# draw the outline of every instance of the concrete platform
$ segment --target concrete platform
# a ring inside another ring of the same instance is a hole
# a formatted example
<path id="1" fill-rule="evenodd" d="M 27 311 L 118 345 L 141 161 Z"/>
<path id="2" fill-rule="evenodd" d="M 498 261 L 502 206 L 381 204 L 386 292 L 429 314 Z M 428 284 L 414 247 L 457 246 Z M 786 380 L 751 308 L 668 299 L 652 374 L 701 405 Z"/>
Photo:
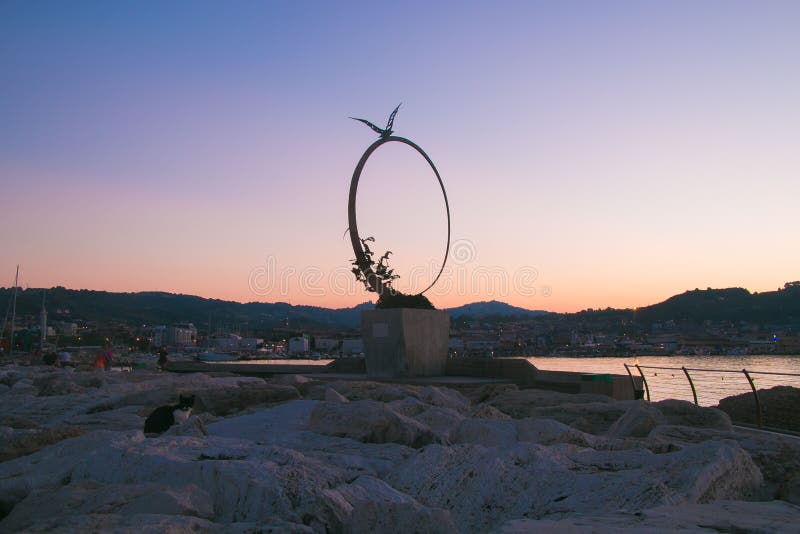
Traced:
<path id="1" fill-rule="evenodd" d="M 367 380 L 380 382 L 457 387 L 474 387 L 491 383 L 512 383 L 521 388 L 541 389 L 569 393 L 584 393 L 603 394 L 618 400 L 643 398 L 643 386 L 641 377 L 613 374 L 586 373 L 538 370 L 531 362 L 524 358 L 464 359 L 448 359 L 444 376 L 394 377 L 367 377 L 363 359 L 351 358 L 316 364 L 271 363 L 265 364 L 216 362 L 212 363 L 190 361 L 186 362 L 169 362 L 167 371 L 178 372 L 232 373 L 247 376 L 268 377 L 280 374 L 300 374 L 317 380 L 328 381 L 342 380 L 359 381 Z"/>
<path id="2" fill-rule="evenodd" d="M 243 376 L 268 377 L 281 374 L 298 374 L 322 381 L 368 381 L 391 383 L 399 383 L 421 385 L 464 386 L 477 386 L 489 383 L 512 383 L 511 380 L 487 377 L 465 376 L 436 376 L 392 378 L 368 377 L 365 373 L 339 372 L 332 371 L 330 364 L 257 364 L 217 362 L 211 363 L 190 361 L 192 362 L 170 362 L 167 367 L 167 371 L 182 373 L 202 372 L 207 373 L 229 373 L 238 374 Z"/>

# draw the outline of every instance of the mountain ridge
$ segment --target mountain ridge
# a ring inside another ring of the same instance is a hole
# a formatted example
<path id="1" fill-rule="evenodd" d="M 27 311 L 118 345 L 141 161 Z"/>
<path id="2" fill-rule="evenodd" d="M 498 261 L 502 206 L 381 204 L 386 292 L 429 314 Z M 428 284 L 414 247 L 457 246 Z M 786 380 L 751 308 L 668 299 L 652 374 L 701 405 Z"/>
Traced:
<path id="1" fill-rule="evenodd" d="M 69 309 L 68 316 L 88 321 L 111 320 L 137 324 L 172 324 L 182 322 L 193 322 L 201 329 L 209 322 L 235 324 L 245 323 L 266 328 L 286 327 L 297 328 L 358 328 L 361 310 L 374 308 L 374 303 L 369 301 L 347 308 L 329 308 L 307 305 L 294 305 L 283 302 L 266 303 L 253 301 L 245 303 L 162 291 L 116 292 L 82 289 L 70 289 L 57 286 L 52 288 L 34 288 L 20 289 L 17 298 L 17 316 L 37 315 L 41 307 L 42 291 L 46 291 L 46 305 L 49 315 L 54 318 L 65 319 L 68 315 L 55 311 Z M 483 301 L 449 309 L 453 317 L 468 315 L 481 316 L 495 315 L 504 316 L 536 316 L 549 312 L 530 310 L 495 301 Z M 12 288 L 0 288 L 0 299 L 7 301 L 11 296 Z"/>
<path id="2" fill-rule="evenodd" d="M 170 324 L 193 321 L 200 329 L 212 321 L 216 325 L 247 325 L 252 328 L 324 329 L 358 328 L 361 310 L 374 308 L 374 304 L 368 301 L 349 308 L 328 308 L 279 302 L 270 303 L 254 302 L 243 303 L 176 293 L 152 291 L 122 293 L 82 289 L 76 290 L 58 286 L 47 290 L 46 302 L 49 315 L 54 320 L 73 318 L 91 321 L 117 321 L 132 324 Z M 788 282 L 778 291 L 753 293 L 744 288 L 696 289 L 672 296 L 657 304 L 633 309 L 584 310 L 580 312 L 561 314 L 518 307 L 496 300 L 475 302 L 447 309 L 453 318 L 470 317 L 517 317 L 527 319 L 546 316 L 581 316 L 614 313 L 635 314 L 635 320 L 642 324 L 667 320 L 697 324 L 706 321 L 730 321 L 794 323 L 800 321 L 800 282 Z M 18 293 L 17 316 L 38 316 L 43 288 L 27 288 Z M 10 303 L 12 288 L 0 288 L 0 302 Z M 70 315 L 54 313 L 59 309 L 69 308 Z"/>

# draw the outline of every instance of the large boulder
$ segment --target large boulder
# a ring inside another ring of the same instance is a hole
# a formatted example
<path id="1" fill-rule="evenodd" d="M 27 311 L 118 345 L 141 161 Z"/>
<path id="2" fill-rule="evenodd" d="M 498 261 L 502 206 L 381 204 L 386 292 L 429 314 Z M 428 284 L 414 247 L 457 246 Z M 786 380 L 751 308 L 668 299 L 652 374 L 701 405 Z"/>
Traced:
<path id="1" fill-rule="evenodd" d="M 16 365 L 10 365 L 0 369 L 0 384 L 10 387 L 23 378 L 27 378 L 29 374 L 25 368 L 14 366 Z"/>
<path id="2" fill-rule="evenodd" d="M 478 404 L 490 401 L 499 396 L 513 391 L 517 391 L 520 389 L 515 384 L 503 383 L 489 383 L 469 390 L 465 392 L 466 397 L 474 404 Z"/>
<path id="3" fill-rule="evenodd" d="M 364 381 L 337 381 L 311 387 L 307 395 L 310 398 L 316 400 L 323 400 L 326 388 L 332 388 L 345 397 L 350 400 L 371 400 L 383 402 L 389 402 L 403 399 L 409 396 L 416 396 L 418 387 L 399 384 L 387 384 L 378 382 Z"/>
<path id="4" fill-rule="evenodd" d="M 345 403 L 320 402 L 312 411 L 309 422 L 309 430 L 326 435 L 345 437 L 368 443 L 398 443 L 414 447 L 420 447 L 438 441 L 436 435 L 426 426 L 412 419 L 396 413 L 382 403 L 370 400 L 362 400 Z"/>
<path id="5" fill-rule="evenodd" d="M 80 435 L 85 431 L 79 427 L 65 426 L 49 428 L 23 429 L 13 429 L 6 427 L 0 427 L 0 463 L 9 460 L 22 456 L 28 455 L 59 441 Z"/>
<path id="6" fill-rule="evenodd" d="M 493 531 L 493 534 L 526 534 L 531 532 L 551 534 L 590 532 L 596 534 L 660 534 L 668 532 L 697 533 L 719 532 L 765 534 L 772 533 L 800 533 L 800 525 L 796 522 L 800 516 L 800 507 L 779 501 L 763 502 L 719 501 L 708 504 L 687 504 L 659 506 L 636 514 L 622 513 L 602 515 L 590 514 L 562 519 L 520 519 L 509 521 Z"/>
<path id="7" fill-rule="evenodd" d="M 488 447 L 513 447 L 519 442 L 534 443 L 544 445 L 568 444 L 605 450 L 612 450 L 630 448 L 628 444 L 621 440 L 588 434 L 553 419 L 541 418 L 534 418 L 520 419 L 498 419 L 466 418 L 460 421 L 450 432 L 450 442 L 455 443 L 469 443 L 482 445 Z"/>
<path id="8" fill-rule="evenodd" d="M 294 387 L 303 395 L 305 395 L 313 388 L 319 385 L 318 381 L 303 375 L 291 374 L 284 375 L 277 375 L 269 379 L 269 382 L 278 384 L 287 385 Z"/>
<path id="9" fill-rule="evenodd" d="M 515 420 L 495 420 L 475 418 L 469 418 L 461 421 L 453 430 L 450 435 L 451 442 L 465 444 L 477 444 L 489 447 L 510 447 L 516 444 L 517 440 L 517 430 Z"/>
<path id="10" fill-rule="evenodd" d="M 71 414 L 65 420 L 68 424 L 80 427 L 86 431 L 99 430 L 117 430 L 122 431 L 136 429 L 143 429 L 144 422 L 146 417 L 151 411 L 151 409 L 133 405 L 107 410 L 90 410 L 90 413 L 79 413 Z"/>
<path id="11" fill-rule="evenodd" d="M 517 430 L 517 440 L 545 445 L 552 445 L 561 443 L 577 445 L 583 447 L 596 447 L 606 440 L 583 432 L 552 419 L 540 418 L 527 418 L 515 421 Z"/>
<path id="12" fill-rule="evenodd" d="M 413 417 L 429 409 L 431 405 L 425 403 L 414 397 L 409 396 L 402 399 L 395 400 L 385 403 L 389 408 L 398 413 L 409 417 Z"/>
<path id="13" fill-rule="evenodd" d="M 35 490 L 23 501 L 19 503 L 2 523 L 3 528 L 9 531 L 18 531 L 29 527 L 43 517 L 65 517 L 99 513 L 110 514 L 155 514 L 193 516 L 207 519 L 214 518 L 213 503 L 208 493 L 196 485 L 172 486 L 152 483 L 134 484 L 103 484 L 93 481 L 81 481 L 54 488 L 43 488 Z"/>
<path id="14" fill-rule="evenodd" d="M 13 414 L 0 414 L 0 427 L 7 427 L 15 429 L 31 429 L 36 428 L 40 425 L 30 419 Z"/>
<path id="15" fill-rule="evenodd" d="M 309 422 L 311 413 L 320 402 L 311 400 L 296 400 L 248 414 L 231 417 L 207 424 L 206 429 L 209 435 L 227 438 L 251 441 L 266 445 L 277 446 L 301 452 L 307 457 L 335 465 L 347 471 L 351 478 L 362 475 L 381 477 L 401 461 L 414 454 L 415 450 L 404 445 L 393 443 L 374 444 L 357 441 L 348 438 L 325 435 L 309 431 Z"/>
<path id="16" fill-rule="evenodd" d="M 432 386 L 427 386 L 419 389 L 416 397 L 421 401 L 430 405 L 449 409 L 464 414 L 468 413 L 471 408 L 471 404 L 468 398 L 467 398 L 460 393 L 452 389 Z"/>
<path id="17" fill-rule="evenodd" d="M 196 396 L 195 411 L 208 411 L 217 415 L 222 415 L 250 408 L 255 405 L 277 402 L 300 397 L 298 392 L 293 386 L 266 383 L 262 378 L 234 376 L 211 376 L 201 373 L 184 374 L 137 372 L 135 373 L 104 373 L 111 376 L 106 378 L 106 386 L 92 396 L 92 404 L 86 408 L 86 414 L 117 409 L 128 406 L 137 406 L 142 408 L 145 414 L 159 406 L 176 403 L 180 394 Z M 112 375 L 130 375 L 130 379 L 124 380 Z"/>
<path id="18" fill-rule="evenodd" d="M 332 388 L 326 388 L 324 396 L 324 400 L 328 402 L 349 402 L 349 400 L 345 397 Z"/>
<path id="19" fill-rule="evenodd" d="M 409 398 L 414 399 L 427 406 L 436 406 L 448 408 L 463 413 L 470 409 L 470 400 L 453 389 L 431 386 L 418 386 L 403 384 L 390 384 L 367 381 L 338 381 L 317 386 L 310 391 L 308 396 L 316 400 L 323 400 L 326 390 L 331 387 L 349 400 L 371 400 L 394 404 L 399 403 L 407 403 Z M 417 413 L 424 410 L 419 409 Z"/>
<path id="20" fill-rule="evenodd" d="M 218 416 L 222 416 L 252 408 L 259 405 L 285 402 L 289 400 L 299 399 L 300 395 L 297 389 L 289 385 L 275 384 L 260 381 L 238 384 L 234 387 L 215 387 L 207 389 L 195 390 L 195 409 L 200 412 L 208 412 Z"/>
<path id="21" fill-rule="evenodd" d="M 34 384 L 32 379 L 26 377 L 14 382 L 10 388 L 7 393 L 14 395 L 36 395 L 38 392 L 38 388 Z"/>
<path id="22" fill-rule="evenodd" d="M 531 389 L 518 390 L 518 389 L 507 388 L 502 390 L 492 397 L 482 401 L 515 418 L 522 418 L 537 415 L 536 411 L 542 408 L 591 403 L 610 404 L 614 402 L 611 398 L 603 395 L 583 394 L 570 394 L 545 390 Z"/>
<path id="23" fill-rule="evenodd" d="M 625 413 L 611 425 L 607 433 L 611 437 L 646 437 L 655 427 L 666 423 L 666 418 L 656 407 L 649 403 L 640 402 L 631 405 Z"/>
<path id="24" fill-rule="evenodd" d="M 386 479 L 392 486 L 428 506 L 449 509 L 461 532 L 486 532 L 511 519 L 524 517 L 555 518 L 591 513 L 625 511 L 634 513 L 663 504 L 709 502 L 719 499 L 741 499 L 750 496 L 762 481 L 761 474 L 746 452 L 732 442 L 706 442 L 673 453 L 656 455 L 645 449 L 617 451 L 598 451 L 566 445 L 547 447 L 526 443 L 500 448 L 469 444 L 446 447 L 431 445 L 411 457 L 389 474 Z"/>
<path id="25" fill-rule="evenodd" d="M 690 402 L 681 400 L 671 399 L 665 400 L 653 403 L 654 407 L 663 414 L 666 424 L 707 428 L 711 428 L 721 430 L 732 430 L 732 425 L 729 416 L 721 410 L 715 408 L 698 406 Z"/>
<path id="26" fill-rule="evenodd" d="M 468 416 L 473 418 L 492 419 L 502 420 L 505 419 L 512 419 L 509 415 L 488 404 L 480 404 L 472 408 L 472 409 L 468 414 Z"/>
<path id="27" fill-rule="evenodd" d="M 465 417 L 453 409 L 437 406 L 433 406 L 423 412 L 413 416 L 413 419 L 430 428 L 440 439 L 443 443 L 448 441 L 451 433 L 461 422 Z"/>
<path id="28" fill-rule="evenodd" d="M 253 525 L 247 525 L 247 529 L 238 530 L 228 525 L 219 525 L 207 520 L 195 517 L 180 515 L 148 514 L 123 514 L 98 513 L 94 514 L 40 517 L 34 518 L 29 522 L 24 530 L 25 534 L 71 534 L 81 532 L 103 533 L 110 532 L 117 534 L 156 534 L 165 533 L 178 534 L 198 532 L 220 534 L 242 532 L 260 532 L 252 529 Z M 314 532 L 309 530 L 281 530 L 272 532 Z M 261 532 L 270 532 L 268 529 Z"/>
<path id="29" fill-rule="evenodd" d="M 732 440 L 736 442 L 749 454 L 764 476 L 764 484 L 759 488 L 757 497 L 764 500 L 779 499 L 800 505 L 800 443 L 794 436 L 783 436 L 778 434 L 744 430 L 738 431 L 728 431 L 704 428 L 664 425 L 656 428 L 649 435 L 647 441 L 654 445 L 667 446 L 674 449 L 708 441 Z"/>
<path id="30" fill-rule="evenodd" d="M 526 410 L 526 417 L 535 417 L 550 418 L 571 426 L 583 432 L 599 435 L 607 432 L 616 421 L 626 412 L 631 401 L 609 402 L 569 403 L 558 405 L 539 407 Z"/>
<path id="31" fill-rule="evenodd" d="M 145 440 L 140 433 L 112 433 L 96 432 L 54 444 L 48 451 L 39 451 L 27 459 L 18 459 L 0 464 L 0 495 L 11 512 L 8 518 L 0 523 L 0 531 L 8 531 L 6 524 L 23 525 L 41 518 L 32 504 L 49 500 L 57 504 L 61 495 L 80 494 L 86 483 L 96 484 L 111 489 L 125 486 L 135 496 L 139 485 L 147 490 L 137 500 L 145 508 L 162 494 L 169 512 L 184 510 L 195 515 L 207 515 L 209 508 L 205 496 L 200 492 L 190 501 L 180 501 L 180 491 L 191 486 L 203 489 L 213 504 L 213 520 L 219 524 L 239 521 L 262 522 L 278 517 L 289 522 L 307 524 L 316 530 L 334 529 L 322 491 L 347 483 L 353 476 L 346 470 L 281 447 L 259 445 L 253 442 L 215 437 L 166 436 Z M 131 505 L 130 513 L 141 512 L 141 507 Z M 90 512 L 93 506 L 87 497 L 85 505 Z"/>
<path id="32" fill-rule="evenodd" d="M 69 372 L 60 372 L 56 371 L 39 376 L 33 380 L 33 385 L 39 389 L 38 396 L 61 396 L 81 393 L 86 389 L 75 382 L 74 378 L 77 373 Z"/>
<path id="33" fill-rule="evenodd" d="M 774 428 L 800 432 L 800 412 L 797 408 L 800 404 L 800 388 L 788 386 L 776 386 L 768 389 L 759 389 L 758 394 L 762 415 L 761 423 L 766 426 Z M 757 408 L 752 392 L 738 395 L 727 397 L 719 401 L 718 408 L 728 414 L 732 420 L 742 423 L 755 424 L 759 422 L 757 415 Z"/>
<path id="34" fill-rule="evenodd" d="M 325 501 L 331 513 L 330 531 L 360 533 L 367 534 L 377 532 L 455 532 L 456 528 L 450 513 L 444 509 L 427 507 L 408 496 L 399 492 L 381 480 L 366 476 L 361 476 L 351 482 L 323 491 Z"/>

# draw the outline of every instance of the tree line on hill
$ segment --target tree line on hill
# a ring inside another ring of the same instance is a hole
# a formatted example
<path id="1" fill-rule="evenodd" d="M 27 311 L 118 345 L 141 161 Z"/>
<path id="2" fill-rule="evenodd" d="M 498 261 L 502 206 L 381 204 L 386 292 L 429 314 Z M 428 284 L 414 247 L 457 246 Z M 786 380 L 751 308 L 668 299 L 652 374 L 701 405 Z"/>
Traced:
<path id="1" fill-rule="evenodd" d="M 374 307 L 370 301 L 350 308 L 334 309 L 311 306 L 294 306 L 287 303 L 242 303 L 163 292 L 118 293 L 102 291 L 67 289 L 59 286 L 46 290 L 46 308 L 51 319 L 78 319 L 97 322 L 117 322 L 134 326 L 193 322 L 200 328 L 212 320 L 216 323 L 222 320 L 231 325 L 245 325 L 254 330 L 285 328 L 317 330 L 358 328 L 361 310 Z M 800 282 L 788 282 L 778 291 L 754 293 L 742 288 L 694 290 L 677 295 L 657 304 L 633 310 L 586 310 L 572 314 L 559 314 L 590 322 L 609 316 L 630 316 L 642 324 L 670 320 L 684 324 L 701 324 L 705 321 L 723 321 L 791 325 L 800 323 Z M 501 302 L 492 301 L 468 304 L 449 310 L 453 319 L 466 323 L 472 318 L 535 320 L 555 315 L 512 306 Z M 43 289 L 18 289 L 17 317 L 37 317 L 41 308 Z M 1 288 L 0 303 L 11 303 L 13 288 Z"/>

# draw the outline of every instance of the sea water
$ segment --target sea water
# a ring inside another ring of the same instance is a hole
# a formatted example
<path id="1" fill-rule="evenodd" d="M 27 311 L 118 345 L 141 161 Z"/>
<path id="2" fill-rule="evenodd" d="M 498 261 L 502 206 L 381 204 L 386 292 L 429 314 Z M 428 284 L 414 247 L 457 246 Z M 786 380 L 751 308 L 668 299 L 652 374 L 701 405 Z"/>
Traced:
<path id="1" fill-rule="evenodd" d="M 767 389 L 779 385 L 787 385 L 800 388 L 800 356 L 753 355 L 749 356 L 665 356 L 611 357 L 527 357 L 538 369 L 592 373 L 627 374 L 625 363 L 636 377 L 640 373 L 634 366 L 637 362 L 646 380 L 651 400 L 656 401 L 671 398 L 694 401 L 690 382 L 682 368 L 685 367 L 694 385 L 699 405 L 710 406 L 718 404 L 719 400 L 728 396 L 752 392 L 751 386 L 742 370 L 747 370 L 757 389 Z"/>

